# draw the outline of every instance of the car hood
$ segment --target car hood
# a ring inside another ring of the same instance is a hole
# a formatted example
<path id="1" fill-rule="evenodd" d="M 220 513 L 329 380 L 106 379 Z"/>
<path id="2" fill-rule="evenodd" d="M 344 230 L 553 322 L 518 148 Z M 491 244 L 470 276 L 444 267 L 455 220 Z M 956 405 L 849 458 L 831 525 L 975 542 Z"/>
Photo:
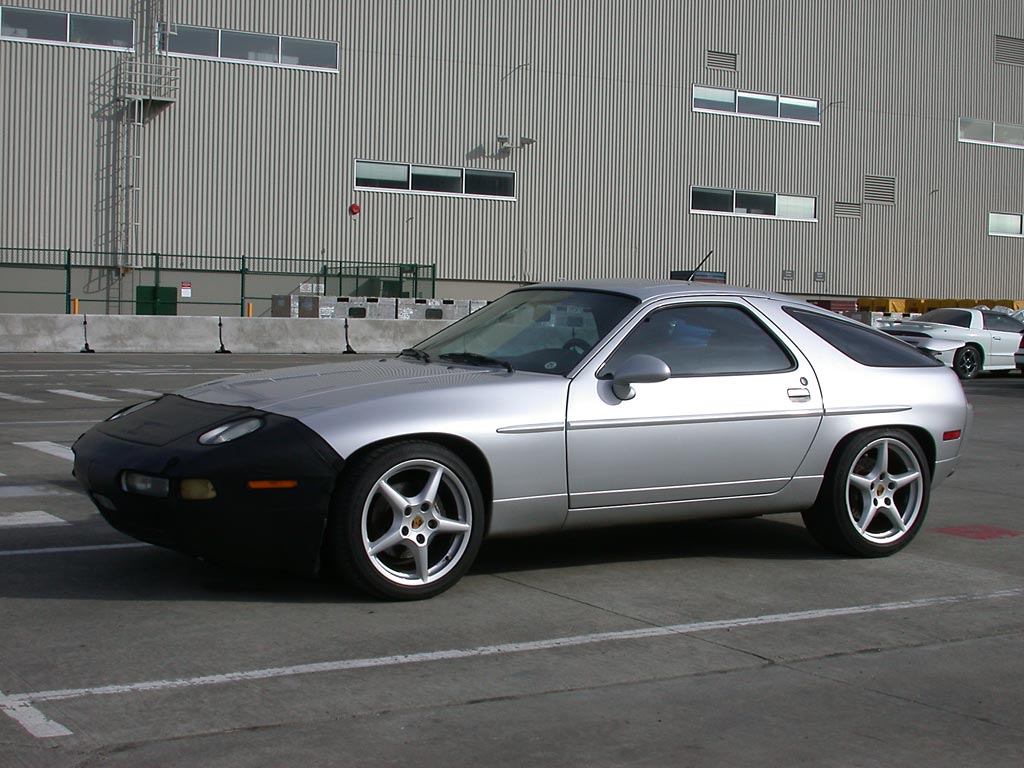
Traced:
<path id="1" fill-rule="evenodd" d="M 511 374 L 500 368 L 454 366 L 442 364 L 429 364 L 403 359 L 376 359 L 279 369 L 236 376 L 184 389 L 177 394 L 203 402 L 250 407 L 297 418 L 328 409 L 335 409 L 388 398 L 433 390 L 468 386 L 522 376 L 535 377 L 543 374 L 515 373 Z"/>

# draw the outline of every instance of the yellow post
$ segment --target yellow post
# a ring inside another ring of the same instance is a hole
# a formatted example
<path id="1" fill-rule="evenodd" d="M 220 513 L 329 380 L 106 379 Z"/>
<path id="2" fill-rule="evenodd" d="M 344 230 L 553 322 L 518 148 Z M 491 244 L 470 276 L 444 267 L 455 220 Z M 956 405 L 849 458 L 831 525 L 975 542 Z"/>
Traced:
<path id="1" fill-rule="evenodd" d="M 79 301 L 76 297 L 72 299 L 73 307 L 73 314 L 78 314 L 79 312 Z"/>
<path id="2" fill-rule="evenodd" d="M 253 315 L 253 306 L 252 302 L 248 302 L 247 305 L 247 317 L 251 318 Z"/>

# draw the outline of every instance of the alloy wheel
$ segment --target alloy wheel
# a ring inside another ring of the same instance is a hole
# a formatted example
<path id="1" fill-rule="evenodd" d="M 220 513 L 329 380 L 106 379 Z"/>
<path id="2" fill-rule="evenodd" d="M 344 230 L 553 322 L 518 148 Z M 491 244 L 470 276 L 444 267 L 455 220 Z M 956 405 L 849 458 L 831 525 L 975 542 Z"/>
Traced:
<path id="1" fill-rule="evenodd" d="M 855 530 L 863 539 L 877 545 L 891 544 L 906 535 L 913 525 L 922 507 L 925 481 L 921 466 L 914 452 L 902 441 L 888 436 L 867 443 L 853 462 L 847 481 L 847 512 Z"/>
<path id="2" fill-rule="evenodd" d="M 473 525 L 473 505 L 466 487 L 452 469 L 433 459 L 421 458 L 401 462 L 384 473 L 374 484 L 363 505 L 361 521 L 362 547 L 372 567 L 389 582 L 403 586 L 423 586 L 442 580 L 459 563 L 469 544 Z"/>

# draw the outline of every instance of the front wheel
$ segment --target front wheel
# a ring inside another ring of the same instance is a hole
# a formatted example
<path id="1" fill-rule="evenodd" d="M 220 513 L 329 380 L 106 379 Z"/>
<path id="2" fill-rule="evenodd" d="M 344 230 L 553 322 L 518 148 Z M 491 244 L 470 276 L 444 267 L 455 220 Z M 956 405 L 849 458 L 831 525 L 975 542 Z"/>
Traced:
<path id="1" fill-rule="evenodd" d="M 456 454 L 438 444 L 411 441 L 381 447 L 356 460 L 344 473 L 334 505 L 327 540 L 327 554 L 349 580 L 363 590 L 380 597 L 399 601 L 429 598 L 453 586 L 470 566 L 480 547 L 484 530 L 484 505 L 479 485 L 468 467 Z"/>
<path id="2" fill-rule="evenodd" d="M 831 463 L 818 499 L 813 507 L 803 513 L 804 522 L 811 534 L 826 548 L 842 553 L 867 557 L 887 556 L 903 548 L 913 539 L 923 524 L 929 500 L 930 476 L 928 465 L 920 446 L 912 435 L 900 429 L 879 429 L 857 434 L 844 445 Z"/>
<path id="3" fill-rule="evenodd" d="M 981 369 L 982 365 L 981 354 L 978 349 L 972 346 L 964 346 L 957 350 L 954 356 L 953 365 L 954 370 L 960 378 L 965 380 L 972 379 L 977 376 Z"/>

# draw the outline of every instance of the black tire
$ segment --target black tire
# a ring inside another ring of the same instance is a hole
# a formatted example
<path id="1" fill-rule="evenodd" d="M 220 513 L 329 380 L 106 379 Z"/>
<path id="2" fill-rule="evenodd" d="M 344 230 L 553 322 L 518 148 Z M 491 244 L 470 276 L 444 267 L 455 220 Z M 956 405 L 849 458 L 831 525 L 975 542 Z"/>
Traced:
<path id="1" fill-rule="evenodd" d="M 967 345 L 957 350 L 954 356 L 953 365 L 954 370 L 960 378 L 966 380 L 975 378 L 982 369 L 982 354 L 978 348 L 971 345 Z"/>
<path id="2" fill-rule="evenodd" d="M 484 503 L 479 485 L 468 466 L 454 452 L 431 442 L 409 441 L 379 447 L 353 461 L 344 471 L 335 496 L 325 543 L 325 556 L 354 586 L 375 596 L 392 600 L 414 600 L 432 597 L 453 586 L 471 565 L 481 545 L 485 527 Z"/>
<path id="3" fill-rule="evenodd" d="M 839 448 L 830 463 L 815 506 L 803 513 L 804 522 L 812 536 L 825 548 L 843 554 L 865 557 L 881 557 L 895 553 L 910 543 L 923 525 L 930 495 L 930 470 L 926 459 L 916 439 L 906 431 L 898 429 L 874 429 L 854 435 Z"/>

